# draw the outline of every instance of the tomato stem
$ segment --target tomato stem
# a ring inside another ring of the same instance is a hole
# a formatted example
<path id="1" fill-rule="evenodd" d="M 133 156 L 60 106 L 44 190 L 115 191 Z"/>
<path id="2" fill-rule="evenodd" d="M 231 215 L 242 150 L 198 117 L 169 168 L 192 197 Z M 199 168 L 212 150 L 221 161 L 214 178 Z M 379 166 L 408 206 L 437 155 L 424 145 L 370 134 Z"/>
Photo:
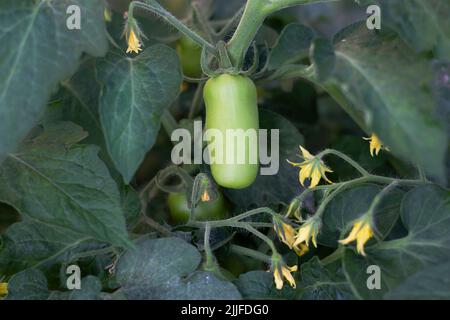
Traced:
<path id="1" fill-rule="evenodd" d="M 146 0 L 145 3 L 138 1 L 134 1 L 130 3 L 128 13 L 132 16 L 135 8 L 138 8 L 149 11 L 159 16 L 178 30 L 185 35 L 190 38 L 200 46 L 203 47 L 212 54 L 215 55 L 217 54 L 217 50 L 214 45 L 211 44 L 198 34 L 185 25 L 183 22 L 179 20 L 169 12 L 162 7 L 159 3 L 153 0 Z"/>
<path id="2" fill-rule="evenodd" d="M 234 253 L 256 259 L 257 260 L 270 264 L 271 262 L 271 257 L 260 252 L 249 248 L 237 245 L 230 245 L 230 250 Z"/>
<path id="3" fill-rule="evenodd" d="M 336 0 L 248 0 L 245 7 L 243 14 L 236 30 L 228 45 L 231 60 L 234 66 L 239 69 L 241 68 L 246 54 L 259 29 L 263 23 L 267 16 L 275 12 L 288 7 L 304 4 L 319 2 L 325 2 L 338 1 Z"/>

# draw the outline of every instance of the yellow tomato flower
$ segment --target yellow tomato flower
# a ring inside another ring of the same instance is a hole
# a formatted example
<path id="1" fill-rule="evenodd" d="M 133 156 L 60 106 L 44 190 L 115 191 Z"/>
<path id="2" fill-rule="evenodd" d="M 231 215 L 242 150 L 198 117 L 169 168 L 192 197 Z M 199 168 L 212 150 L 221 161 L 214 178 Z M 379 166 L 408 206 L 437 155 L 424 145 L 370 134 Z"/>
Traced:
<path id="1" fill-rule="evenodd" d="M 300 163 L 295 163 L 287 160 L 292 166 L 300 168 L 299 177 L 299 181 L 303 187 L 305 179 L 310 179 L 310 183 L 309 188 L 313 188 L 318 185 L 321 179 L 323 179 L 329 183 L 333 183 L 326 177 L 326 172 L 334 172 L 327 166 L 326 166 L 322 160 L 317 158 L 310 153 L 304 148 L 301 145 L 300 148 L 304 161 Z"/>
<path id="2" fill-rule="evenodd" d="M 274 228 L 280 240 L 286 244 L 290 249 L 293 249 L 295 232 L 294 228 L 290 225 L 281 221 L 276 221 L 278 222 L 274 222 Z"/>
<path id="3" fill-rule="evenodd" d="M 377 155 L 378 155 L 381 149 L 389 150 L 385 147 L 380 139 L 374 134 L 372 134 L 371 137 L 364 137 L 363 139 L 370 142 L 370 153 L 373 158 L 374 154 Z"/>
<path id="4" fill-rule="evenodd" d="M 357 241 L 357 252 L 362 255 L 366 256 L 364 249 L 365 244 L 369 239 L 373 237 L 374 233 L 369 221 L 365 218 L 361 218 L 354 222 L 353 227 L 350 233 L 347 238 L 340 240 L 339 243 L 346 245 L 353 241 Z"/>
<path id="5" fill-rule="evenodd" d="M 182 92 L 186 92 L 189 88 L 189 84 L 186 82 L 184 80 L 180 86 L 180 91 Z"/>
<path id="6" fill-rule="evenodd" d="M 206 202 L 210 201 L 210 196 L 207 190 L 205 189 L 202 195 L 201 196 L 201 200 L 202 202 Z"/>
<path id="7" fill-rule="evenodd" d="M 104 10 L 104 20 L 107 22 L 111 22 L 112 20 L 112 13 L 110 9 L 106 8 Z"/>
<path id="8" fill-rule="evenodd" d="M 133 29 L 131 29 L 131 30 L 127 36 L 128 47 L 126 53 L 134 52 L 135 53 L 139 53 L 139 51 L 142 51 L 141 45 L 141 41 L 139 39 L 136 35 Z"/>
<path id="9" fill-rule="evenodd" d="M 0 283 L 0 298 L 2 298 L 2 297 L 7 295 L 8 293 L 8 284 L 6 283 Z"/>
<path id="10" fill-rule="evenodd" d="M 305 254 L 309 251 L 309 247 L 304 243 L 300 243 L 300 244 L 293 246 L 294 250 L 299 257 L 303 256 Z"/>
<path id="11" fill-rule="evenodd" d="M 303 243 L 307 246 L 309 246 L 309 242 L 312 241 L 313 245 L 317 248 L 317 237 L 320 225 L 320 220 L 314 218 L 310 218 L 312 219 L 307 220 L 299 229 L 295 238 L 294 246 L 297 246 Z"/>
<path id="12" fill-rule="evenodd" d="M 295 272 L 299 269 L 296 265 L 292 267 L 289 267 L 285 265 L 280 263 L 274 269 L 274 277 L 277 290 L 281 290 L 283 286 L 283 277 L 288 281 L 291 286 L 291 287 L 296 288 L 296 284 L 295 280 L 292 275 L 291 272 Z"/>

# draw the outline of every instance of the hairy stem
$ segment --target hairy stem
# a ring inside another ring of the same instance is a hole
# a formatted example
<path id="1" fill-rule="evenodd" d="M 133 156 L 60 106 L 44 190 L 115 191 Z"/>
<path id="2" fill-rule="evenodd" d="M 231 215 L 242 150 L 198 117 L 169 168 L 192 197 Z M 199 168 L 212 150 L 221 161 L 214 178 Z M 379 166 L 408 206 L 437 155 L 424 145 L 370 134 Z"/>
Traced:
<path id="1" fill-rule="evenodd" d="M 332 154 L 342 159 L 348 163 L 356 169 L 363 176 L 369 176 L 369 172 L 366 170 L 355 161 L 348 156 L 341 152 L 333 149 L 326 149 L 318 154 L 317 157 L 320 158 L 328 154 Z"/>
<path id="2" fill-rule="evenodd" d="M 133 17 L 133 9 L 138 8 L 149 11 L 159 16 L 185 35 L 190 38 L 200 46 L 206 48 L 206 50 L 215 55 L 217 51 L 214 45 L 213 45 L 207 41 L 197 33 L 193 31 L 169 12 L 162 7 L 157 1 L 151 0 L 146 0 L 146 2 L 134 1 L 130 3 L 128 16 Z"/>
<path id="3" fill-rule="evenodd" d="M 211 228 L 208 222 L 205 226 L 204 241 L 204 248 L 206 259 L 206 265 L 209 266 L 213 265 L 214 263 L 214 258 L 213 253 L 210 246 L 210 236 Z"/>

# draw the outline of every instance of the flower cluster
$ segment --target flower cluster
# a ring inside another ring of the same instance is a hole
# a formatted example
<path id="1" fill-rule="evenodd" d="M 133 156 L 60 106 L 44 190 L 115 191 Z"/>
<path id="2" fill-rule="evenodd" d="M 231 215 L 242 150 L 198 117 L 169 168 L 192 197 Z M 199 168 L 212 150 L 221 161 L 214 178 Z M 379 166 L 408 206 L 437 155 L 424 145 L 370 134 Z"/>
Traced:
<path id="1" fill-rule="evenodd" d="M 353 222 L 353 226 L 348 237 L 339 241 L 340 244 L 346 245 L 356 240 L 357 246 L 357 252 L 362 255 L 366 256 L 364 249 L 364 247 L 368 240 L 373 237 L 374 233 L 373 228 L 371 222 L 371 215 L 364 215 L 363 217 L 359 218 Z"/>
<path id="2" fill-rule="evenodd" d="M 292 166 L 300 168 L 299 175 L 299 183 L 303 186 L 306 179 L 310 179 L 309 188 L 313 188 L 317 186 L 322 178 L 329 183 L 333 183 L 326 177 L 326 172 L 332 172 L 332 170 L 327 166 L 324 163 L 320 158 L 313 155 L 307 150 L 300 145 L 301 156 L 304 161 L 299 163 L 292 162 L 287 160 Z"/>
<path id="3" fill-rule="evenodd" d="M 378 137 L 378 136 L 373 133 L 371 136 L 372 137 L 364 138 L 362 139 L 369 141 L 370 147 L 370 153 L 373 158 L 374 155 L 378 155 L 381 149 L 382 150 L 383 149 L 389 151 L 389 148 L 385 147 L 383 143 Z"/>
<path id="4" fill-rule="evenodd" d="M 125 35 L 128 46 L 126 53 L 130 53 L 132 52 L 138 54 L 141 50 L 142 52 L 142 37 L 146 38 L 145 37 L 145 36 L 141 30 L 136 20 L 130 15 L 126 15 L 127 17 L 127 21 L 125 25 L 124 34 Z"/>
<path id="5" fill-rule="evenodd" d="M 298 269 L 297 265 L 290 267 L 285 264 L 282 258 L 278 254 L 274 253 L 272 257 L 272 269 L 273 271 L 275 284 L 277 289 L 280 290 L 283 288 L 284 281 L 283 278 L 289 283 L 291 287 L 296 288 L 296 281 L 291 273 L 297 271 Z"/>

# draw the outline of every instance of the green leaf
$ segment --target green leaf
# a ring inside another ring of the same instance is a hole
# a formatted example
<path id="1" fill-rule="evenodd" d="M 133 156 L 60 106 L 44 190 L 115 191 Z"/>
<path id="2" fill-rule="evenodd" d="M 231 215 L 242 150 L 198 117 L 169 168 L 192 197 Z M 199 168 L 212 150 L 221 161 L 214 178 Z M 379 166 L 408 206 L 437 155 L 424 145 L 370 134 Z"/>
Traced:
<path id="1" fill-rule="evenodd" d="M 57 263 L 70 261 L 77 252 L 88 250 L 93 247 L 97 248 L 100 244 L 96 244 L 84 235 L 72 231 L 66 228 L 57 228 L 52 225 L 34 220 L 27 220 L 13 224 L 7 231 L 4 236 L 4 242 L 2 250 L 0 252 L 0 273 L 5 274 L 12 274 L 18 271 L 31 267 L 42 269 L 46 269 Z"/>
<path id="2" fill-rule="evenodd" d="M 271 204 L 288 203 L 303 190 L 298 180 L 298 170 L 287 163 L 286 159 L 295 159 L 295 154 L 298 153 L 299 145 L 304 143 L 304 139 L 295 126 L 290 121 L 278 114 L 268 110 L 261 109 L 259 114 L 260 122 L 260 128 L 268 130 L 267 140 L 270 144 L 272 132 L 270 130 L 279 130 L 279 152 L 273 151 L 269 144 L 268 155 L 274 157 L 278 156 L 278 159 L 273 158 L 274 166 L 278 160 L 279 170 L 276 175 L 258 175 L 254 183 L 249 187 L 238 191 L 230 189 L 225 190 L 228 197 L 236 204 L 242 208 L 248 208 L 253 205 L 264 206 Z"/>
<path id="3" fill-rule="evenodd" d="M 16 154 L 10 154 L 0 169 L 0 201 L 7 203 L 15 208 L 29 221 L 45 224 L 52 227 L 58 234 L 66 232 L 69 236 L 74 233 L 78 233 L 81 238 L 90 238 L 94 240 L 105 241 L 120 246 L 127 246 L 129 242 L 125 226 L 125 221 L 120 204 L 120 194 L 105 165 L 98 157 L 98 148 L 93 146 L 69 146 L 75 142 L 73 138 L 81 138 L 82 128 L 70 123 L 66 123 L 48 127 L 37 137 L 26 142 Z M 66 137 L 70 144 L 58 140 L 62 136 Z M 73 132 L 72 138 L 68 132 Z"/>
<path id="4" fill-rule="evenodd" d="M 448 18 L 450 15 L 450 2 L 443 0 L 366 0 L 362 1 L 365 6 L 371 3 L 379 5 L 382 13 L 382 25 L 387 26 L 393 29 L 411 46 L 420 52 L 433 51 L 437 58 L 450 62 L 450 22 Z"/>
<path id="5" fill-rule="evenodd" d="M 178 57 L 174 50 L 164 45 L 155 45 L 148 48 L 135 58 L 131 59 L 116 52 L 112 52 L 98 63 L 98 77 L 103 85 L 100 101 L 100 117 L 104 132 L 109 153 L 118 170 L 122 175 L 126 183 L 130 182 L 146 154 L 150 150 L 154 143 L 161 124 L 161 116 L 164 110 L 169 107 L 179 92 L 182 78 Z"/>
<path id="6" fill-rule="evenodd" d="M 345 278 L 340 276 L 340 274 L 333 274 L 323 266 L 317 256 L 315 256 L 309 261 L 301 265 L 300 271 L 301 275 L 301 281 L 297 284 L 301 293 L 300 294 L 299 299 L 304 300 L 345 300 L 354 298 L 348 282 Z"/>
<path id="7" fill-rule="evenodd" d="M 314 38 L 314 32 L 309 27 L 296 23 L 292 23 L 285 27 L 279 37 L 273 49 L 271 50 L 269 58 L 269 69 L 274 70 L 278 68 L 282 65 L 296 62 L 308 56 L 309 49 Z"/>
<path id="8" fill-rule="evenodd" d="M 218 279 L 215 275 L 209 272 L 196 272 L 183 279 L 183 278 L 177 276 L 172 278 L 164 284 L 160 286 L 147 289 L 145 292 L 145 296 L 140 296 L 139 299 L 176 300 L 238 300 L 242 298 L 238 290 L 231 282 Z"/>
<path id="9" fill-rule="evenodd" d="M 333 73 L 335 66 L 336 62 L 336 58 L 333 46 L 327 39 L 317 38 L 313 43 L 311 50 L 311 58 L 316 68 L 317 77 L 320 81 L 324 81 Z"/>
<path id="10" fill-rule="evenodd" d="M 36 123 L 52 92 L 59 82 L 67 78 L 76 70 L 80 56 L 84 52 L 96 56 L 101 56 L 106 53 L 108 44 L 103 19 L 103 2 L 98 0 L 70 0 L 50 1 L 2 0 L 0 4 L 0 36 L 2 43 L 0 50 L 0 117 L 2 122 L 0 126 L 0 162 L 4 160 L 7 154 L 14 151 L 16 147 Z M 66 25 L 66 21 L 69 16 L 66 12 L 69 5 L 78 5 L 81 10 L 81 30 L 69 30 Z"/>
<path id="11" fill-rule="evenodd" d="M 140 216 L 141 210 L 141 202 L 138 193 L 134 189 L 129 186 L 123 185 L 120 191 L 121 197 L 122 209 L 124 213 L 126 220 L 128 226 L 133 225 L 137 221 Z"/>
<path id="12" fill-rule="evenodd" d="M 90 275 L 81 279 L 81 288 L 69 291 L 51 291 L 47 299 L 48 300 L 100 300 L 102 292 L 102 285 L 99 279 L 94 276 Z"/>
<path id="13" fill-rule="evenodd" d="M 196 270 L 201 260 L 201 256 L 195 247 L 178 238 L 163 238 L 157 239 L 144 240 L 136 244 L 136 248 L 129 250 L 121 256 L 116 266 L 116 277 L 121 289 L 129 299 L 145 299 L 151 294 L 152 288 L 158 287 L 163 285 L 173 278 L 188 274 Z"/>
<path id="14" fill-rule="evenodd" d="M 323 245 L 336 248 L 338 245 L 337 241 L 343 237 L 346 232 L 350 230 L 351 224 L 354 220 L 360 217 L 367 212 L 371 205 L 374 198 L 383 188 L 379 186 L 370 184 L 366 184 L 344 191 L 337 195 L 327 206 L 324 212 L 323 221 L 318 240 Z M 376 208 L 374 214 L 374 226 L 378 237 L 384 238 L 388 235 L 398 218 L 400 210 L 400 204 L 404 194 L 401 190 L 395 189 L 388 193 L 384 197 Z"/>
<path id="15" fill-rule="evenodd" d="M 436 266 L 431 266 L 426 268 L 407 279 L 407 280 L 386 295 L 386 299 L 419 299 L 436 300 L 441 299 L 450 300 L 450 277 L 449 273 L 450 267 L 450 261 Z"/>
<path id="16" fill-rule="evenodd" d="M 8 300 L 43 300 L 47 299 L 50 293 L 45 275 L 40 271 L 36 269 L 29 269 L 16 274 L 12 277 L 8 283 L 8 294 L 6 298 Z"/>
<path id="17" fill-rule="evenodd" d="M 422 186 L 412 190 L 404 197 L 401 207 L 401 219 L 408 232 L 406 237 L 380 243 L 366 248 L 367 258 L 362 257 L 356 254 L 353 249 L 345 249 L 343 264 L 346 276 L 353 286 L 357 295 L 365 299 L 379 299 L 389 292 L 404 284 L 412 276 L 430 266 L 434 266 L 450 260 L 450 192 L 435 186 Z M 381 290 L 369 290 L 366 285 L 369 275 L 366 271 L 369 265 L 376 265 L 380 267 L 381 273 Z M 426 287 L 428 291 L 434 290 L 431 281 Z"/>
<path id="18" fill-rule="evenodd" d="M 40 271 L 36 269 L 28 269 L 13 276 L 8 283 L 8 293 L 7 300 L 92 300 L 99 299 L 102 287 L 99 279 L 93 276 L 88 276 L 81 279 L 81 289 L 70 291 L 49 291 L 47 280 L 44 274 Z"/>
<path id="19" fill-rule="evenodd" d="M 99 156 L 106 164 L 112 176 L 119 184 L 123 183 L 121 176 L 115 167 L 108 153 L 102 127 L 100 122 L 99 107 L 99 100 L 101 88 L 96 78 L 95 59 L 91 58 L 84 61 L 74 75 L 61 83 L 59 92 L 53 96 L 55 102 L 48 105 L 39 123 L 44 125 L 49 124 L 53 124 L 58 121 L 67 121 L 72 122 L 80 126 L 89 133 L 83 143 L 92 144 L 100 147 Z"/>
<path id="20" fill-rule="evenodd" d="M 447 137 L 442 124 L 435 114 L 437 106 L 432 94 L 431 84 L 433 75 L 432 69 L 427 61 L 419 57 L 392 32 L 386 28 L 378 32 L 369 31 L 363 23 L 358 23 L 347 28 L 337 35 L 334 40 L 336 60 L 333 77 L 325 84 L 325 88 L 330 91 L 346 110 L 369 134 L 375 132 L 394 154 L 422 167 L 431 175 L 438 177 L 444 175 L 444 160 L 447 148 Z"/>
<path id="21" fill-rule="evenodd" d="M 251 271 L 246 273 L 239 276 L 235 283 L 242 295 L 244 299 L 255 300 L 263 300 L 267 299 L 274 300 L 283 300 L 294 299 L 297 295 L 296 290 L 285 284 L 281 291 L 276 288 L 274 282 L 273 273 L 262 271 Z"/>
<path id="22" fill-rule="evenodd" d="M 75 74 L 70 78 L 61 83 L 62 90 L 61 94 L 62 98 L 61 104 L 58 108 L 61 113 L 59 119 L 65 121 L 70 121 L 75 123 L 80 126 L 90 134 L 84 143 L 93 144 L 106 149 L 106 145 L 100 120 L 99 111 L 99 98 L 101 89 L 100 84 L 96 81 L 95 66 L 95 59 L 89 59 L 83 63 Z"/>

